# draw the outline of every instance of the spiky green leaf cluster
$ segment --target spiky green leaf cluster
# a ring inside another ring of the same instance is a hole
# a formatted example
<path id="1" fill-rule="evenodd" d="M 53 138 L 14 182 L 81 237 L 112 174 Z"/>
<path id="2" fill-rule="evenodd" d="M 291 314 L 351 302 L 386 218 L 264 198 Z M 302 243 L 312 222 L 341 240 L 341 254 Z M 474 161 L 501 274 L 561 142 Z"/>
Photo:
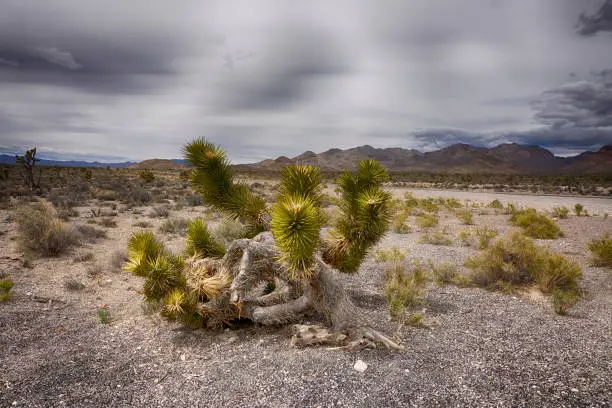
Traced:
<path id="1" fill-rule="evenodd" d="M 185 288 L 186 284 L 183 272 L 184 262 L 182 258 L 172 254 L 166 250 L 163 244 L 157 240 L 151 231 L 142 231 L 132 235 L 128 243 L 128 260 L 124 266 L 124 270 L 131 272 L 135 275 L 146 278 L 143 289 L 143 293 L 146 301 L 155 301 L 163 299 L 169 292 L 175 288 Z"/>
<path id="2" fill-rule="evenodd" d="M 123 269 L 137 276 L 147 277 L 151 269 L 151 263 L 160 255 L 164 252 L 164 246 L 161 242 L 157 241 L 152 231 L 142 231 L 133 234 L 128 243 L 128 260 L 123 267 Z"/>
<path id="3" fill-rule="evenodd" d="M 183 150 L 185 159 L 196 168 L 190 173 L 190 179 L 194 187 L 200 193 L 207 204 L 231 217 L 239 219 L 252 229 L 252 234 L 265 230 L 267 226 L 266 221 L 267 215 L 265 203 L 261 198 L 254 195 L 250 192 L 246 185 L 233 182 L 232 170 L 224 152 L 221 148 L 210 143 L 203 139 L 197 139 L 185 146 Z"/>
<path id="4" fill-rule="evenodd" d="M 225 253 L 225 249 L 222 244 L 216 241 L 209 231 L 205 220 L 197 218 L 191 221 L 188 226 L 187 237 L 187 247 L 186 251 L 189 256 L 214 257 L 222 257 Z"/>
<path id="5" fill-rule="evenodd" d="M 360 162 L 356 177 L 347 170 L 338 178 L 338 184 L 341 189 L 340 209 L 342 214 L 331 230 L 323 243 L 323 259 L 337 269 L 343 272 L 350 273 L 356 272 L 366 255 L 368 250 L 384 235 L 388 228 L 390 215 L 389 206 L 391 196 L 382 189 L 382 185 L 388 178 L 386 171 L 377 161 L 369 159 Z"/>
<path id="6" fill-rule="evenodd" d="M 286 265 L 290 273 L 297 279 L 309 277 L 315 260 L 315 255 L 319 242 L 319 232 L 321 227 L 322 215 L 320 207 L 321 199 L 320 169 L 311 166 L 293 165 L 283 168 L 277 204 L 272 208 L 272 216 L 271 229 L 282 255 L 279 261 Z"/>

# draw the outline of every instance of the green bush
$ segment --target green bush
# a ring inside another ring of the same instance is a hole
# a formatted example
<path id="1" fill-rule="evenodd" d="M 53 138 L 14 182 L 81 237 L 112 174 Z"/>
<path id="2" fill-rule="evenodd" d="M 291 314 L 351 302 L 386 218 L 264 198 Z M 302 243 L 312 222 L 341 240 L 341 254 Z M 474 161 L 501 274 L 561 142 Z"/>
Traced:
<path id="1" fill-rule="evenodd" d="M 3 302 L 9 299 L 11 292 L 12 289 L 14 285 L 12 278 L 9 275 L 5 274 L 0 274 L 0 302 Z"/>
<path id="2" fill-rule="evenodd" d="M 418 216 L 416 221 L 418 226 L 421 228 L 429 228 L 438 225 L 439 221 L 439 219 L 437 216 L 428 214 L 422 214 Z"/>
<path id="3" fill-rule="evenodd" d="M 478 245 L 479 249 L 486 249 L 489 245 L 492 239 L 496 237 L 498 233 L 497 229 L 492 229 L 486 226 L 482 226 L 484 227 L 476 228 L 475 235 L 478 241 Z"/>
<path id="4" fill-rule="evenodd" d="M 612 267 L 612 239 L 609 233 L 605 233 L 601 238 L 595 239 L 591 241 L 588 245 L 588 247 L 591 252 L 593 259 L 593 263 L 595 266 Z"/>
<path id="5" fill-rule="evenodd" d="M 580 296 L 580 291 L 578 283 L 582 276 L 579 266 L 574 262 L 535 244 L 533 240 L 515 231 L 508 236 L 497 240 L 486 250 L 479 254 L 468 259 L 465 264 L 472 270 L 470 277 L 473 283 L 492 289 L 504 289 L 506 292 L 511 285 L 537 284 L 543 293 L 556 293 L 553 298 L 553 303 L 560 299 L 569 299 Z M 566 310 L 569 304 L 567 301 L 561 309 Z"/>
<path id="6" fill-rule="evenodd" d="M 189 224 L 189 220 L 182 218 L 172 218 L 165 220 L 159 228 L 160 232 L 168 234 L 185 235 L 187 228 Z"/>
<path id="7" fill-rule="evenodd" d="M 574 211 L 577 217 L 582 215 L 582 211 L 584 210 L 584 206 L 582 204 L 578 203 L 574 205 Z"/>
<path id="8" fill-rule="evenodd" d="M 553 207 L 552 211 L 553 217 L 559 218 L 560 219 L 564 219 L 568 218 L 569 210 L 567 207 L 562 206 L 560 207 Z"/>
<path id="9" fill-rule="evenodd" d="M 499 209 L 499 210 L 503 209 L 503 204 L 498 200 L 496 199 L 492 201 L 488 204 L 488 207 L 495 209 Z"/>
<path id="10" fill-rule="evenodd" d="M 468 225 L 472 225 L 473 223 L 473 217 L 472 213 L 466 210 L 462 210 L 460 211 L 456 211 L 455 215 L 456 214 L 458 218 L 463 224 Z"/>
<path id="11" fill-rule="evenodd" d="M 421 297 L 425 292 L 425 288 L 428 278 L 425 268 L 419 263 L 414 264 L 411 270 L 407 270 L 405 263 L 405 255 L 399 251 L 397 250 L 391 252 L 391 258 L 386 261 L 385 268 L 385 294 L 389 303 L 390 313 L 393 318 L 401 318 L 407 307 L 413 307 L 423 302 Z"/>
<path id="12" fill-rule="evenodd" d="M 393 217 L 391 227 L 392 231 L 399 234 L 406 234 L 412 232 L 412 228 L 406 223 L 408 216 L 408 211 L 400 211 Z"/>
<path id="13" fill-rule="evenodd" d="M 146 183 L 149 183 L 155 180 L 155 175 L 151 170 L 145 169 L 139 175 L 142 180 Z"/>
<path id="14" fill-rule="evenodd" d="M 435 283 L 439 285 L 450 283 L 454 281 L 458 274 L 456 265 L 452 263 L 443 263 L 435 264 L 430 259 L 429 266 Z"/>
<path id="15" fill-rule="evenodd" d="M 544 215 L 538 214 L 535 209 L 517 210 L 510 218 L 510 223 L 515 226 L 521 227 L 526 235 L 533 238 L 544 239 L 555 239 L 564 235 L 556 222 Z"/>
<path id="16" fill-rule="evenodd" d="M 471 246 L 471 241 L 472 235 L 470 231 L 461 231 L 458 233 L 458 237 L 461 242 L 462 245 L 465 246 Z"/>
<path id="17" fill-rule="evenodd" d="M 437 230 L 436 231 L 423 233 L 419 240 L 419 244 L 420 243 L 435 245 L 452 245 L 452 240 L 450 239 L 445 231 Z"/>

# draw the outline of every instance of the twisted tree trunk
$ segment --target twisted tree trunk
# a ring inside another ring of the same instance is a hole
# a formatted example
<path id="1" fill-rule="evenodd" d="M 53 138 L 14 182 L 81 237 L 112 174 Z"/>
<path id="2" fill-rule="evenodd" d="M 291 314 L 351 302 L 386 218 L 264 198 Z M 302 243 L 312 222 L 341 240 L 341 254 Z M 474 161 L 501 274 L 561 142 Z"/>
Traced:
<path id="1" fill-rule="evenodd" d="M 330 344 L 357 347 L 378 342 L 389 348 L 396 349 L 404 348 L 370 327 L 369 322 L 360 314 L 335 276 L 334 272 L 318 257 L 311 277 L 306 281 L 295 281 L 290 279 L 285 267 L 277 261 L 280 254 L 275 248 L 271 232 L 265 232 L 252 239 L 240 239 L 233 242 L 225 255 L 216 265 L 216 274 L 228 276 L 232 284 L 217 297 L 201 306 L 201 312 L 210 315 L 214 311 L 221 312 L 221 320 L 231 320 L 231 316 L 246 318 L 263 325 L 280 325 L 299 322 L 305 313 L 313 310 L 325 317 L 333 332 L 320 327 L 316 329 L 306 326 L 299 326 L 299 331 L 293 340 L 294 344 Z M 269 295 L 256 290 L 265 282 L 275 282 L 275 289 Z"/>

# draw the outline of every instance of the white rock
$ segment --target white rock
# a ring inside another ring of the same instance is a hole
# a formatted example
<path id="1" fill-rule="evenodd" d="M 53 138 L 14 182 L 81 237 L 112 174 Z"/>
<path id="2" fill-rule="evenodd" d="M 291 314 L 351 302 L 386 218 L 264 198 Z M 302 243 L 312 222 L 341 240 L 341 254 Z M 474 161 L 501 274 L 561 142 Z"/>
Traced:
<path id="1" fill-rule="evenodd" d="M 358 359 L 353 368 L 357 371 L 362 373 L 365 372 L 368 366 L 365 362 L 360 359 Z"/>

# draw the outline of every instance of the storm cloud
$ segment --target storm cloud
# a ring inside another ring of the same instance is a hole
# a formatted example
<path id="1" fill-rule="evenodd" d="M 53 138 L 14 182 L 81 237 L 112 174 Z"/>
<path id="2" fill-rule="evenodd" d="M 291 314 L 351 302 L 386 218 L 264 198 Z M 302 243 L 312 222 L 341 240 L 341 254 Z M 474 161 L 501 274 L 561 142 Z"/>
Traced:
<path id="1" fill-rule="evenodd" d="M 611 0 L 536 0 L 448 0 L 314 1 L 306 2 L 226 0 L 145 1 L 3 0 L 0 15 L 0 150 L 15 152 L 34 146 L 52 156 L 131 159 L 180 156 L 181 145 L 200 135 L 226 148 L 234 161 L 247 162 L 277 156 L 370 144 L 377 147 L 400 147 L 430 150 L 464 142 L 487 147 L 506 142 L 539 144 L 561 154 L 572 154 L 612 143 L 611 83 L 612 69 Z"/>

